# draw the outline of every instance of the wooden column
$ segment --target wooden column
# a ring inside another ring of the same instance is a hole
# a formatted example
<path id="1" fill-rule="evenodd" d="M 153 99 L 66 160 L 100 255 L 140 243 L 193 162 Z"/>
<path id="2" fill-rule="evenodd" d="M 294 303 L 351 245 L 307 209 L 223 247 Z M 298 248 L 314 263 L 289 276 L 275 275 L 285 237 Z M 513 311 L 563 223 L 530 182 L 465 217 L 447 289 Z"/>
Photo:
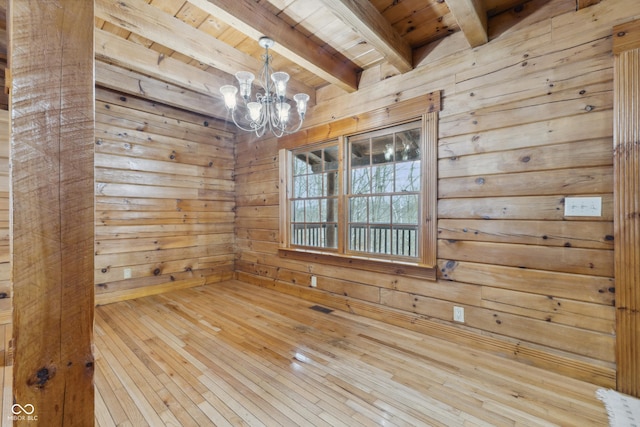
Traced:
<path id="1" fill-rule="evenodd" d="M 15 425 L 72 426 L 94 426 L 94 392 L 93 387 L 94 359 L 92 354 L 94 302 L 93 280 L 94 232 L 94 79 L 93 50 L 94 2 L 86 0 L 9 0 L 10 67 L 12 79 L 10 86 L 12 129 L 11 147 L 12 213 L 13 230 L 12 242 L 14 378 L 13 383 Z"/>
<path id="2" fill-rule="evenodd" d="M 640 398 L 640 20 L 615 27 L 613 33 L 615 62 L 614 67 L 614 185 L 615 269 L 617 318 L 616 322 L 617 346 L 617 389 L 623 392 Z"/>

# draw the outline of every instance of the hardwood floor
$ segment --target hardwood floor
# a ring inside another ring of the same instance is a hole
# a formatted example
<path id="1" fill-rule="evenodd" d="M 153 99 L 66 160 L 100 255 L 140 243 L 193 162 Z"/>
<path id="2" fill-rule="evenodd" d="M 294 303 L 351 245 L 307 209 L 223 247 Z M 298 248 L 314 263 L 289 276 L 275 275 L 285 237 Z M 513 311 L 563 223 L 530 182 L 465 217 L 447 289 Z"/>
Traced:
<path id="1" fill-rule="evenodd" d="M 550 373 L 409 331 L 339 311 L 325 313 L 311 308 L 308 302 L 236 281 L 222 283 L 97 307 L 96 312 L 96 426 L 225 426 L 234 425 L 277 426 L 393 426 L 607 426 L 607 419 L 603 404 L 595 398 L 596 386 Z"/>

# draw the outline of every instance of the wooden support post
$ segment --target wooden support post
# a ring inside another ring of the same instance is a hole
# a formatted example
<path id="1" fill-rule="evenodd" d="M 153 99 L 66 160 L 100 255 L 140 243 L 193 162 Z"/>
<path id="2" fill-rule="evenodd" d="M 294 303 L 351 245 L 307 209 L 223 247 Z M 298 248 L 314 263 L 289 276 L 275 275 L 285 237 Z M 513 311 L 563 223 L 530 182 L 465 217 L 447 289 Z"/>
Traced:
<path id="1" fill-rule="evenodd" d="M 11 150 L 12 217 L 13 227 L 12 245 L 14 375 L 13 384 L 14 404 L 13 409 L 14 425 L 79 426 L 94 425 L 94 393 L 93 386 L 94 360 L 92 351 L 94 304 L 93 278 L 94 262 L 94 49 L 93 44 L 94 2 L 85 0 L 9 0 L 10 63 L 11 72 L 10 103 L 12 123 Z"/>
<path id="2" fill-rule="evenodd" d="M 614 27 L 613 32 L 615 61 L 614 66 L 614 194 L 615 268 L 617 317 L 616 322 L 617 346 L 617 389 L 623 392 L 640 398 L 640 192 L 640 116 L 637 109 L 640 104 L 640 20 Z"/>

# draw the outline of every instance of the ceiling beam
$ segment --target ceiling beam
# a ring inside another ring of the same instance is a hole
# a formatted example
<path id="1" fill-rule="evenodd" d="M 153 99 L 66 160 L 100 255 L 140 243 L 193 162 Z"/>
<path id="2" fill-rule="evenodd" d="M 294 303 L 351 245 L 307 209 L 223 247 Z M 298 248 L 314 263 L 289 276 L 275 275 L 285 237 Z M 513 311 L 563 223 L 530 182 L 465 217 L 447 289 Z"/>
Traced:
<path id="1" fill-rule="evenodd" d="M 369 0 L 321 0 L 337 17 L 351 27 L 358 33 L 376 50 L 380 52 L 390 64 L 394 66 L 399 72 L 404 73 L 413 69 L 412 56 L 412 50 L 410 46 L 379 12 Z"/>
<path id="2" fill-rule="evenodd" d="M 462 32 L 472 48 L 482 45 L 488 42 L 487 22 L 487 15 L 482 0 L 445 0 L 452 14 L 455 18 Z"/>
<path id="3" fill-rule="evenodd" d="M 227 73 L 232 74 L 239 70 L 261 70 L 263 63 L 249 55 L 241 52 L 232 47 L 149 4 L 143 0 L 95 0 L 95 13 L 97 17 L 155 42 L 200 62 Z M 310 97 L 310 104 L 315 103 L 315 90 L 308 86 L 292 79 L 287 83 L 294 93 L 307 93 Z"/>
<path id="4" fill-rule="evenodd" d="M 263 36 L 267 36 L 273 39 L 276 43 L 272 50 L 304 68 L 328 82 L 337 86 L 348 92 L 356 92 L 358 84 L 358 75 L 361 70 L 354 63 L 345 63 L 335 58 L 324 49 L 314 43 L 308 38 L 285 21 L 260 4 L 253 0 L 236 0 L 232 1 L 216 0 L 187 0 L 193 5 L 229 24 L 233 28 L 256 40 Z"/>

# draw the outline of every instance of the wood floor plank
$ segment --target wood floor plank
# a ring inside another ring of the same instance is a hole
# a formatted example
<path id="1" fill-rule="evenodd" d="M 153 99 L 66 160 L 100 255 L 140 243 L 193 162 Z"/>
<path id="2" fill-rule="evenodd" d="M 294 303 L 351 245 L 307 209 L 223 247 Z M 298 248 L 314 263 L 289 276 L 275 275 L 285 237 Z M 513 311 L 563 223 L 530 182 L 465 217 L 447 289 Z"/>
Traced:
<path id="1" fill-rule="evenodd" d="M 106 404 L 99 391 L 95 391 L 95 411 L 96 427 L 115 427 L 116 425 L 112 417 Z"/>

